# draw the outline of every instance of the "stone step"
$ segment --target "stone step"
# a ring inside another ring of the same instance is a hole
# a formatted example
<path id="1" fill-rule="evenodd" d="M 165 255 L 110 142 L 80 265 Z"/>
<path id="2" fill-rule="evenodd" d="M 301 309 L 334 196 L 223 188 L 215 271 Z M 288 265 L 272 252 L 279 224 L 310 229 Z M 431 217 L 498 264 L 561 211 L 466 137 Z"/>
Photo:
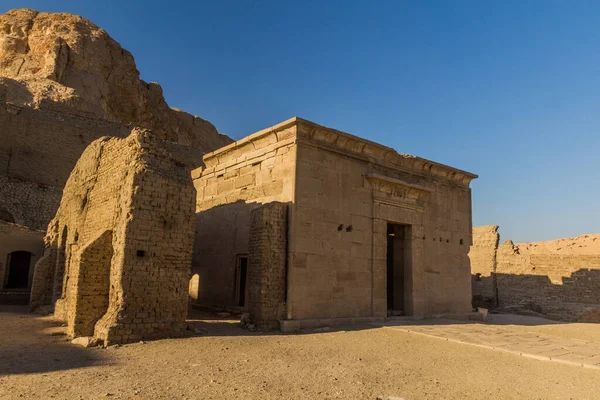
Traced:
<path id="1" fill-rule="evenodd" d="M 0 304 L 9 305 L 29 305 L 30 291 L 19 290 L 3 289 L 5 290 L 0 290 Z"/>

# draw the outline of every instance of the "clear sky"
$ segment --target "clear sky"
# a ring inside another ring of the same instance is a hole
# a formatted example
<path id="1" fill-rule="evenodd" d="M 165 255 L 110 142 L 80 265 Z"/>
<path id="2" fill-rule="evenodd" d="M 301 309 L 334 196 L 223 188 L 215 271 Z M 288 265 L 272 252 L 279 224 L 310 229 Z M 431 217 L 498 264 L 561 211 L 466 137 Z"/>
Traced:
<path id="1" fill-rule="evenodd" d="M 159 82 L 170 105 L 210 120 L 218 130 L 236 139 L 294 116 L 298 116 L 388 145 L 401 153 L 414 154 L 476 173 L 481 177 L 473 182 L 473 225 L 500 224 L 502 240 L 535 241 L 600 232 L 600 1 L 355 1 L 349 0 L 279 1 L 168 1 L 0 0 L 0 12 L 21 7 L 76 13 L 93 21 L 134 54 L 142 79 Z"/>

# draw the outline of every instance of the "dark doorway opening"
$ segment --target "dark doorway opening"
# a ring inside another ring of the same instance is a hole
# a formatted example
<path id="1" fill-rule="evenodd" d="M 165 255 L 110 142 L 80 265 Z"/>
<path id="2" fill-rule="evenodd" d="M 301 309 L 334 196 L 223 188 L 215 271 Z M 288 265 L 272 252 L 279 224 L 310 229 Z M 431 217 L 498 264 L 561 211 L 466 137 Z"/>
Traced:
<path id="1" fill-rule="evenodd" d="M 27 289 L 28 287 L 31 258 L 32 253 L 25 251 L 16 251 L 9 254 L 7 263 L 8 267 L 8 273 L 5 287 L 12 289 Z"/>
<path id="2" fill-rule="evenodd" d="M 237 275 L 237 302 L 238 306 L 243 307 L 245 306 L 246 282 L 247 278 L 247 266 L 248 260 L 247 256 L 238 256 Z"/>
<path id="3" fill-rule="evenodd" d="M 407 274 L 407 265 L 410 261 L 410 249 L 409 245 L 410 229 L 410 225 L 388 224 L 387 229 L 387 303 L 388 315 L 405 315 L 406 312 L 404 299 L 406 290 L 406 285 L 405 278 Z"/>

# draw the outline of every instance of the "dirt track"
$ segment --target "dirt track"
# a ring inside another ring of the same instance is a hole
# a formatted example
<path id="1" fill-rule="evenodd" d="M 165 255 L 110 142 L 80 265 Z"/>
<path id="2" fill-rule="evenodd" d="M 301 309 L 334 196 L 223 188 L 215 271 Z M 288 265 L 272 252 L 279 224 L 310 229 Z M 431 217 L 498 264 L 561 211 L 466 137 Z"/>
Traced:
<path id="1" fill-rule="evenodd" d="M 48 318 L 24 314 L 25 308 L 0 307 L 0 398 L 72 399 L 127 398 L 137 399 L 314 398 L 374 399 L 378 398 L 433 399 L 531 398 L 538 399 L 598 398 L 600 391 L 600 375 L 598 371 L 524 358 L 518 356 L 439 340 L 386 328 L 356 326 L 351 330 L 335 330 L 292 335 L 248 333 L 230 321 L 216 319 L 197 323 L 206 330 L 201 336 L 135 344 L 105 349 L 86 349 L 72 345 L 59 333 L 64 329 Z M 555 329 L 564 335 L 566 325 L 546 325 L 538 327 L 547 334 Z M 585 327 L 570 331 L 600 332 L 600 326 L 579 324 Z M 533 326 L 519 329 L 537 329 Z"/>

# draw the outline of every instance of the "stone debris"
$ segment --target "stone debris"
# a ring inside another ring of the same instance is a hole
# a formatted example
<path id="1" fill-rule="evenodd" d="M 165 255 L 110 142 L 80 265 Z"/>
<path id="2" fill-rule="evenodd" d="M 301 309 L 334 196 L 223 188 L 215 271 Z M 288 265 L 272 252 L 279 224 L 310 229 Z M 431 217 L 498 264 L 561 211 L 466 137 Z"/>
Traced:
<path id="1" fill-rule="evenodd" d="M 99 345 L 100 345 L 100 340 L 96 338 L 90 336 L 86 336 L 84 337 L 79 337 L 72 340 L 71 341 L 72 344 L 78 345 L 84 347 L 95 347 Z"/>
<path id="2" fill-rule="evenodd" d="M 477 307 L 477 312 L 481 314 L 483 319 L 484 322 L 487 318 L 489 310 L 486 308 L 481 307 Z"/>
<path id="3" fill-rule="evenodd" d="M 187 326 L 187 330 L 191 333 L 192 333 L 196 335 L 202 335 L 208 333 L 208 330 L 207 330 L 203 328 L 199 328 L 195 326 L 191 323 L 190 322 Z"/>
<path id="4" fill-rule="evenodd" d="M 221 318 L 227 318 L 231 316 L 231 313 L 229 312 L 217 312 L 216 315 Z"/>
<path id="5" fill-rule="evenodd" d="M 252 320 L 249 313 L 243 313 L 241 316 L 240 321 L 240 325 L 241 323 L 242 327 L 246 327 L 247 325 L 252 323 Z"/>

